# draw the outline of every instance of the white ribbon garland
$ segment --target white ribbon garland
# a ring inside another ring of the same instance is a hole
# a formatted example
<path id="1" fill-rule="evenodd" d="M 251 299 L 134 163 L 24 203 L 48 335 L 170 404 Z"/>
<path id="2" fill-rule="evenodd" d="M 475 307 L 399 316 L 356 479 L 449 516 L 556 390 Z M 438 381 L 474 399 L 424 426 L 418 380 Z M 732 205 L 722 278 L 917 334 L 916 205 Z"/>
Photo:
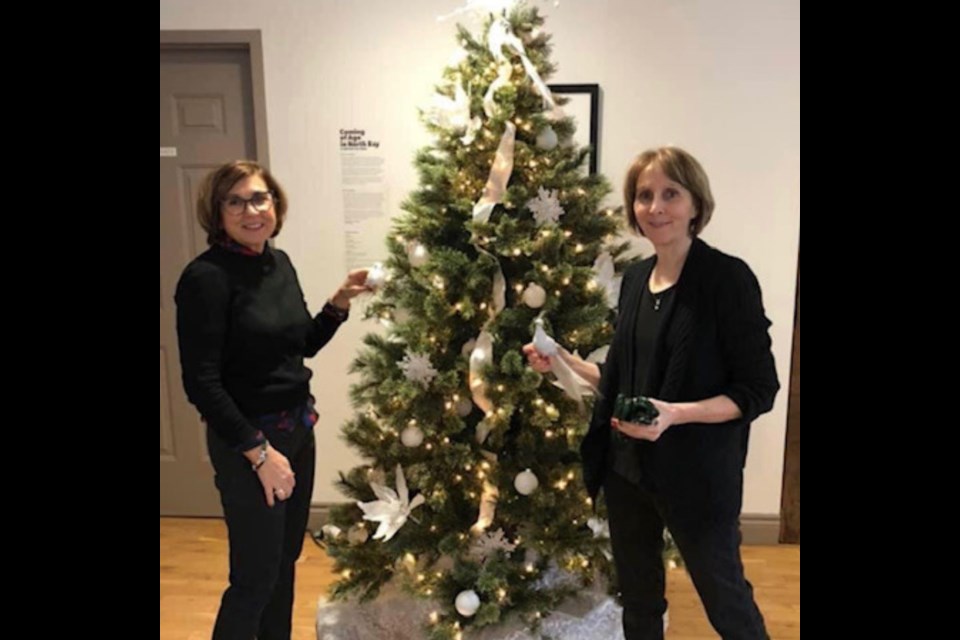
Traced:
<path id="1" fill-rule="evenodd" d="M 608 306 L 612 309 L 616 309 L 618 305 L 620 292 L 622 281 L 622 276 L 617 276 L 615 272 L 614 262 L 612 256 L 607 252 L 603 252 L 597 258 L 593 266 L 596 275 L 594 279 L 597 284 L 603 289 L 606 295 Z"/>
<path id="2" fill-rule="evenodd" d="M 497 203 L 501 203 L 514 167 L 514 159 L 516 127 L 513 123 L 508 121 L 502 136 L 481 197 L 473 207 L 473 221 L 484 223 L 488 221 Z"/>
<path id="3" fill-rule="evenodd" d="M 465 5 L 449 13 L 437 17 L 437 21 L 444 21 L 448 19 L 468 12 L 489 13 L 500 13 L 511 8 L 515 4 L 517 0 L 467 0 Z"/>
<path id="4" fill-rule="evenodd" d="M 478 519 L 471 529 L 475 534 L 482 533 L 493 523 L 499 494 L 498 488 L 485 479 L 480 500 Z"/>
<path id="5" fill-rule="evenodd" d="M 444 21 L 450 18 L 466 13 L 472 12 L 483 15 L 488 13 L 497 14 L 501 14 L 509 10 L 516 4 L 518 0 L 466 0 L 465 5 L 449 13 L 437 17 L 437 21 Z M 554 0 L 553 4 L 555 7 L 559 6 L 559 0 Z"/>
<path id="6" fill-rule="evenodd" d="M 477 115 L 471 118 L 469 96 L 459 82 L 454 90 L 454 99 L 440 94 L 434 96 L 430 106 L 426 109 L 426 114 L 429 121 L 440 127 L 465 132 L 460 139 L 463 144 L 467 145 L 473 142 L 482 125 L 481 119 Z"/>
<path id="7" fill-rule="evenodd" d="M 475 404 L 489 416 L 493 411 L 493 404 L 487 395 L 487 386 L 481 374 L 482 368 L 493 361 L 493 337 L 486 329 L 506 305 L 506 281 L 496 256 L 482 248 L 475 240 L 475 247 L 479 252 L 491 257 L 497 265 L 492 284 L 492 292 L 493 304 L 490 317 L 477 339 L 476 344 L 470 358 L 469 385 Z M 487 222 L 495 206 L 502 201 L 513 170 L 516 127 L 512 122 L 507 122 L 503 133 L 482 195 L 475 205 L 473 211 L 473 221 Z M 481 421 L 477 434 L 481 444 L 493 426 Z"/>
<path id="8" fill-rule="evenodd" d="M 486 394 L 487 387 L 482 375 L 482 369 L 493 362 L 493 335 L 484 328 L 479 335 L 470 357 L 469 370 L 469 386 L 475 404 L 488 415 L 493 412 L 493 404 Z"/>
<path id="9" fill-rule="evenodd" d="M 521 59 L 522 64 L 535 88 L 543 100 L 544 108 L 554 109 L 556 105 L 551 92 L 540 76 L 535 66 L 527 55 L 522 41 L 512 32 L 510 23 L 501 15 L 492 22 L 488 35 L 488 47 L 494 57 L 500 61 L 508 60 L 502 49 L 507 46 L 513 49 Z"/>
<path id="10" fill-rule="evenodd" d="M 483 103 L 484 111 L 488 118 L 493 118 L 496 114 L 498 110 L 494 97 L 496 91 L 509 84 L 512 73 L 512 65 L 508 62 L 502 62 L 499 67 L 497 77 L 490 85 L 484 96 Z"/>

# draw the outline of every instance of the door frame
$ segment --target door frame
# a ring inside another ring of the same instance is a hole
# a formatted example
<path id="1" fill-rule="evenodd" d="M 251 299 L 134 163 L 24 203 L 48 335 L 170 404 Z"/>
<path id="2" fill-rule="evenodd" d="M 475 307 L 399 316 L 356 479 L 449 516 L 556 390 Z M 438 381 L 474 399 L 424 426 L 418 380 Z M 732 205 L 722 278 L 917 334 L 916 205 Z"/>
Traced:
<path id="1" fill-rule="evenodd" d="M 249 81 L 251 117 L 252 123 L 250 159 L 256 161 L 265 167 L 269 167 L 269 148 L 267 130 L 266 103 L 263 56 L 261 35 L 259 30 L 218 30 L 200 31 L 160 30 L 160 45 L 161 57 L 165 52 L 186 51 L 210 52 L 225 51 L 240 53 L 249 63 L 249 78 L 243 81 Z M 204 446 L 201 455 L 210 463 Z M 165 463 L 161 452 L 161 466 Z M 167 515 L 161 510 L 161 516 Z M 167 384 L 174 384 L 169 379 Z"/>
<path id="2" fill-rule="evenodd" d="M 800 544 L 800 458 L 801 454 L 800 439 L 800 327 L 800 282 L 801 264 L 800 253 L 798 249 L 797 276 L 795 298 L 795 310 L 792 335 L 790 374 L 789 382 L 787 386 L 788 403 L 787 424 L 785 439 L 783 477 L 782 482 L 780 530 L 779 543 Z"/>
<path id="3" fill-rule="evenodd" d="M 265 82 L 261 32 L 257 30 L 160 30 L 160 51 L 172 51 L 188 49 L 233 50 L 243 50 L 249 53 L 251 75 L 253 106 L 255 157 L 251 158 L 263 166 L 269 168 L 269 149 L 267 129 Z"/>

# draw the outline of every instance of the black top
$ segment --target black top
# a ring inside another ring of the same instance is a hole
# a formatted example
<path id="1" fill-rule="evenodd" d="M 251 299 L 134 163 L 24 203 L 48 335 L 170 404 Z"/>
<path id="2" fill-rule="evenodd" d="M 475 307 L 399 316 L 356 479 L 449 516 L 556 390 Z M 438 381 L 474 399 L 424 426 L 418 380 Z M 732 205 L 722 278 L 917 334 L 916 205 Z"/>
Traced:
<path id="1" fill-rule="evenodd" d="M 635 347 L 637 367 L 633 376 L 621 379 L 619 392 L 628 397 L 639 396 L 645 388 L 650 368 L 639 364 L 652 362 L 657 335 L 662 329 L 662 319 L 669 318 L 674 296 L 675 286 L 655 294 L 651 292 L 648 285 L 642 293 L 636 318 L 635 329 Z M 613 470 L 629 481 L 639 484 L 641 477 L 641 457 L 644 442 L 614 431 L 612 438 L 608 463 Z"/>
<path id="2" fill-rule="evenodd" d="M 628 379 L 621 381 L 620 392 L 631 396 L 642 395 L 650 372 L 648 368 L 653 359 L 654 351 L 658 334 L 662 329 L 662 320 L 670 317 L 674 295 L 675 285 L 656 294 L 651 292 L 648 285 L 642 293 L 635 325 L 635 357 L 638 364 L 634 372 L 632 381 Z M 645 367 L 642 363 L 648 363 Z"/>
<path id="3" fill-rule="evenodd" d="M 344 313 L 327 304 L 317 317 L 310 316 L 293 266 L 285 253 L 267 246 L 261 255 L 244 255 L 220 246 L 213 246 L 190 263 L 183 272 L 176 290 L 177 324 L 183 382 L 188 398 L 197 408 L 210 427 L 230 445 L 241 448 L 258 440 L 258 433 L 253 423 L 254 417 L 304 405 L 309 397 L 309 383 L 312 373 L 304 364 L 304 357 L 312 357 L 329 341 L 345 318 Z"/>
<path id="4" fill-rule="evenodd" d="M 726 394 L 739 408 L 743 416 L 722 424 L 679 424 L 664 432 L 643 457 L 643 473 L 654 479 L 658 493 L 677 517 L 706 518 L 737 516 L 742 498 L 742 468 L 746 458 L 750 422 L 771 409 L 779 386 L 761 294 L 756 278 L 746 263 L 694 239 L 674 292 L 670 310 L 661 319 L 662 329 L 657 335 L 649 363 L 638 360 L 636 329 L 642 299 L 656 256 L 627 268 L 622 285 L 617 327 L 602 374 L 590 428 L 581 445 L 585 481 L 590 494 L 596 498 L 608 467 L 613 404 L 625 380 L 635 380 L 646 370 L 646 379 L 640 388 L 641 394 L 668 402 L 692 402 Z"/>

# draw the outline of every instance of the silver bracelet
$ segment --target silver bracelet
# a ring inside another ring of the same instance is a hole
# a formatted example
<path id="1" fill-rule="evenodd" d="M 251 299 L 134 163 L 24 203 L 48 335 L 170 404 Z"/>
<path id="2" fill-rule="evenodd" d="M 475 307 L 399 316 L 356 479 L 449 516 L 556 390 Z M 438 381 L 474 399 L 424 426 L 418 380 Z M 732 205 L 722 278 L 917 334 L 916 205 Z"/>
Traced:
<path id="1" fill-rule="evenodd" d="M 252 470 L 256 472 L 262 467 L 265 462 L 267 458 L 268 450 L 268 441 L 264 440 L 260 446 L 258 454 L 257 460 L 251 464 Z"/>

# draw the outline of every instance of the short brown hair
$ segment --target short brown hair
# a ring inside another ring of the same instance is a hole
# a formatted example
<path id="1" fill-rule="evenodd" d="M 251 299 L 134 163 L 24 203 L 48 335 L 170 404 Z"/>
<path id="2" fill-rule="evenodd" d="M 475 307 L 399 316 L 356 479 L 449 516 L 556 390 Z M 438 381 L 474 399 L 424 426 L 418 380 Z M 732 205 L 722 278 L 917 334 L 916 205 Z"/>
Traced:
<path id="1" fill-rule="evenodd" d="M 651 166 L 657 166 L 672 180 L 678 183 L 690 192 L 694 202 L 695 216 L 691 223 L 690 234 L 695 237 L 701 233 L 711 219 L 715 204 L 706 173 L 701 165 L 692 155 L 680 148 L 667 146 L 645 151 L 638 156 L 629 167 L 624 184 L 624 192 L 625 211 L 629 225 L 639 234 L 644 235 L 634 217 L 633 209 L 636 192 L 637 181 L 641 173 Z"/>
<path id="2" fill-rule="evenodd" d="M 221 204 L 236 183 L 248 177 L 257 176 L 262 178 L 274 197 L 274 207 L 276 215 L 276 227 L 271 237 L 277 236 L 284 222 L 288 204 L 284 190 L 267 169 L 252 160 L 237 160 L 223 165 L 209 173 L 204 179 L 199 191 L 197 203 L 197 216 L 199 223 L 207 234 L 208 245 L 212 245 L 223 241 L 226 236 L 222 221 Z"/>

